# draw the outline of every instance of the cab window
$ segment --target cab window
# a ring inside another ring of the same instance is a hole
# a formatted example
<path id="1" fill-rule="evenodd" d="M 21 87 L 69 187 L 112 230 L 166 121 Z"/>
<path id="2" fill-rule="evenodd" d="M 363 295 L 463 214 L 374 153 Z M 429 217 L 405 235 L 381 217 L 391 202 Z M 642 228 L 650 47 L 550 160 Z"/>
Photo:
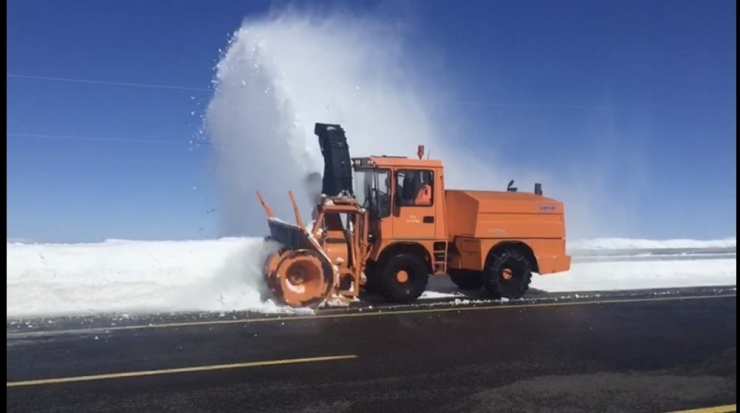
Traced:
<path id="1" fill-rule="evenodd" d="M 434 188 L 433 187 L 433 172 L 429 170 L 400 170 L 396 172 L 396 185 L 395 202 L 397 206 L 431 206 L 433 203 Z"/>

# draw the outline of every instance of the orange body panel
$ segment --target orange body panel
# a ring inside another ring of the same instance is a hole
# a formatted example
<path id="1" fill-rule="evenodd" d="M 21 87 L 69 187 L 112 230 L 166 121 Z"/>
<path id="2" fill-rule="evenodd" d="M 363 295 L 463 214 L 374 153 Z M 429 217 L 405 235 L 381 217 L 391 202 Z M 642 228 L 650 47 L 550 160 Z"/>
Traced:
<path id="1" fill-rule="evenodd" d="M 566 252 L 564 206 L 561 201 L 533 193 L 498 191 L 451 190 L 445 188 L 443 164 L 438 160 L 413 159 L 397 157 L 369 157 L 370 164 L 375 168 L 388 170 L 392 172 L 407 170 L 427 170 L 433 172 L 432 205 L 399 205 L 393 201 L 390 215 L 381 219 L 379 225 L 379 240 L 373 247 L 368 257 L 376 262 L 387 247 L 397 244 L 417 244 L 425 248 L 433 273 L 441 275 L 452 269 L 482 270 L 489 252 L 501 243 L 524 243 L 532 252 L 538 274 L 550 274 L 570 270 L 571 259 Z M 436 263 L 434 245 L 439 242 L 450 243 L 442 266 Z M 396 197 L 398 189 L 396 181 L 391 179 L 392 199 Z"/>
<path id="2" fill-rule="evenodd" d="M 531 193 L 470 191 L 448 190 L 446 194 L 447 207 L 449 212 L 448 221 L 448 229 L 451 237 L 460 236 L 479 238 L 510 239 L 529 239 L 533 238 L 558 239 L 565 239 L 563 204 L 553 199 Z"/>
<path id="3" fill-rule="evenodd" d="M 488 252 L 499 243 L 522 242 L 531 249 L 537 265 L 537 272 L 541 274 L 550 274 L 569 270 L 571 260 L 566 252 L 564 210 L 563 203 L 554 199 L 530 193 L 490 191 L 476 191 L 446 190 L 448 232 L 450 242 L 454 243 L 458 256 L 452 255 L 449 264 L 451 268 L 478 270 L 484 265 Z"/>

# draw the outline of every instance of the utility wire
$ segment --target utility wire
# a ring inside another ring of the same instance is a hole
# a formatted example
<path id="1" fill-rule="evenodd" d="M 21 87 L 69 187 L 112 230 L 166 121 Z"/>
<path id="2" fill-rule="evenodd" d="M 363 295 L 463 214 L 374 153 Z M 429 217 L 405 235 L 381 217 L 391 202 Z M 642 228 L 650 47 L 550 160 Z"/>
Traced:
<path id="1" fill-rule="evenodd" d="M 579 104 L 557 103 L 539 103 L 515 102 L 450 100 L 443 101 L 432 101 L 432 103 L 440 105 L 487 106 L 502 107 L 543 108 L 564 108 L 593 109 L 598 108 L 605 109 L 628 108 L 634 107 L 637 105 L 601 104 Z M 85 83 L 147 88 L 179 90 L 183 90 L 203 92 L 213 92 L 213 88 L 203 88 L 182 86 L 161 84 L 147 84 L 124 82 L 69 78 L 15 74 L 6 73 L 8 78 L 17 78 L 41 80 L 67 82 Z M 663 106 L 667 108 L 684 110 L 692 109 L 705 108 L 702 106 Z"/>
<path id="2" fill-rule="evenodd" d="M 28 75 L 12 74 L 8 73 L 6 77 L 13 78 L 19 78 L 41 80 L 67 82 L 113 85 L 118 86 L 123 86 L 147 88 L 170 89 L 178 90 L 201 91 L 210 92 L 214 90 L 207 88 L 202 88 L 181 86 L 158 84 L 147 84 L 123 82 L 107 81 L 84 79 L 80 79 L 57 77 L 38 76 Z"/>
<path id="3" fill-rule="evenodd" d="M 77 161 L 90 161 L 95 160 L 110 161 L 119 160 L 129 162 L 162 163 L 174 163 L 181 164 L 188 162 L 198 164 L 208 164 L 213 161 L 206 159 L 185 160 L 179 159 L 151 158 L 145 158 L 118 156 L 69 156 L 47 155 L 34 155 L 30 156 L 16 155 L 8 155 L 6 159 L 9 161 L 13 160 L 17 161 L 28 162 L 40 161 L 57 160 L 68 162 Z"/>
<path id="4" fill-rule="evenodd" d="M 574 104 L 566 104 L 556 103 L 550 104 L 518 102 L 475 101 L 453 100 L 445 101 L 432 101 L 432 103 L 440 105 L 490 106 L 505 107 L 527 107 L 534 108 L 538 107 L 545 108 L 549 107 L 562 108 L 615 108 L 623 105 Z M 13 74 L 6 74 L 10 78 L 19 78 L 40 80 L 83 83 L 96 84 L 151 88 L 202 91 L 213 92 L 214 89 L 179 86 L 160 84 L 144 84 L 124 82 L 106 81 L 86 79 L 79 79 Z"/>
<path id="5" fill-rule="evenodd" d="M 123 138 L 111 138 L 93 137 L 81 136 L 59 135 L 38 134 L 20 133 L 7 133 L 7 137 L 31 138 L 52 139 L 82 140 L 93 141 L 107 141 L 128 142 L 143 143 L 164 144 L 185 145 L 183 144 L 196 145 L 211 145 L 211 142 L 203 140 L 192 139 L 188 141 L 172 140 L 141 139 Z"/>

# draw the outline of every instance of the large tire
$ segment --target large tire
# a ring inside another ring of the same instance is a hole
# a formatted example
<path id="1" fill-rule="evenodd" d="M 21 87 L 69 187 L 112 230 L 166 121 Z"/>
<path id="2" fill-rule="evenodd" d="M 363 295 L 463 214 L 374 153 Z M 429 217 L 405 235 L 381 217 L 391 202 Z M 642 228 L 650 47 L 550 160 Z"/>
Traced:
<path id="1" fill-rule="evenodd" d="M 450 279 L 460 290 L 469 291 L 481 289 L 483 285 L 482 271 L 458 270 L 450 270 L 449 275 Z"/>
<path id="2" fill-rule="evenodd" d="M 376 274 L 379 291 L 387 301 L 394 303 L 411 303 L 420 297 L 426 289 L 428 281 L 429 273 L 425 260 L 416 254 L 406 253 L 401 252 L 385 259 L 379 270 Z M 406 280 L 399 279 L 399 273 L 406 274 Z"/>
<path id="3" fill-rule="evenodd" d="M 527 257 L 515 248 L 509 248 L 502 251 L 491 254 L 487 260 L 487 264 L 482 276 L 483 286 L 494 298 L 518 299 L 522 297 L 529 288 L 532 275 L 532 265 Z"/>

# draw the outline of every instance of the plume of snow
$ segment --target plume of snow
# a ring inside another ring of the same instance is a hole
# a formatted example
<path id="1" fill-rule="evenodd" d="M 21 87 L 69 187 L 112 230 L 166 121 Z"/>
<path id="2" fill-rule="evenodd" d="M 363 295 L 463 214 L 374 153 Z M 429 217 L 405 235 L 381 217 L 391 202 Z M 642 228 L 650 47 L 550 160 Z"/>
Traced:
<path id="1" fill-rule="evenodd" d="M 431 92 L 419 90 L 423 75 L 408 61 L 401 28 L 391 22 L 345 16 L 319 18 L 288 12 L 267 18 L 246 22 L 234 34 L 216 69 L 215 93 L 205 115 L 205 132 L 217 149 L 217 166 L 223 205 L 222 211 L 225 235 L 259 235 L 265 228 L 262 211 L 254 195 L 255 190 L 262 190 L 276 213 L 289 214 L 286 190 L 303 190 L 306 196 L 300 199 L 303 207 L 312 202 L 317 188 L 316 175 L 324 171 L 317 138 L 313 132 L 315 122 L 340 123 L 347 132 L 351 153 L 355 156 L 381 154 L 415 156 L 416 145 L 423 144 L 444 156 L 448 184 L 471 189 L 488 188 L 499 173 L 459 147 L 457 137 L 445 135 L 447 119 L 440 119 L 428 98 Z M 435 81 L 435 87 L 441 88 L 442 82 Z"/>

